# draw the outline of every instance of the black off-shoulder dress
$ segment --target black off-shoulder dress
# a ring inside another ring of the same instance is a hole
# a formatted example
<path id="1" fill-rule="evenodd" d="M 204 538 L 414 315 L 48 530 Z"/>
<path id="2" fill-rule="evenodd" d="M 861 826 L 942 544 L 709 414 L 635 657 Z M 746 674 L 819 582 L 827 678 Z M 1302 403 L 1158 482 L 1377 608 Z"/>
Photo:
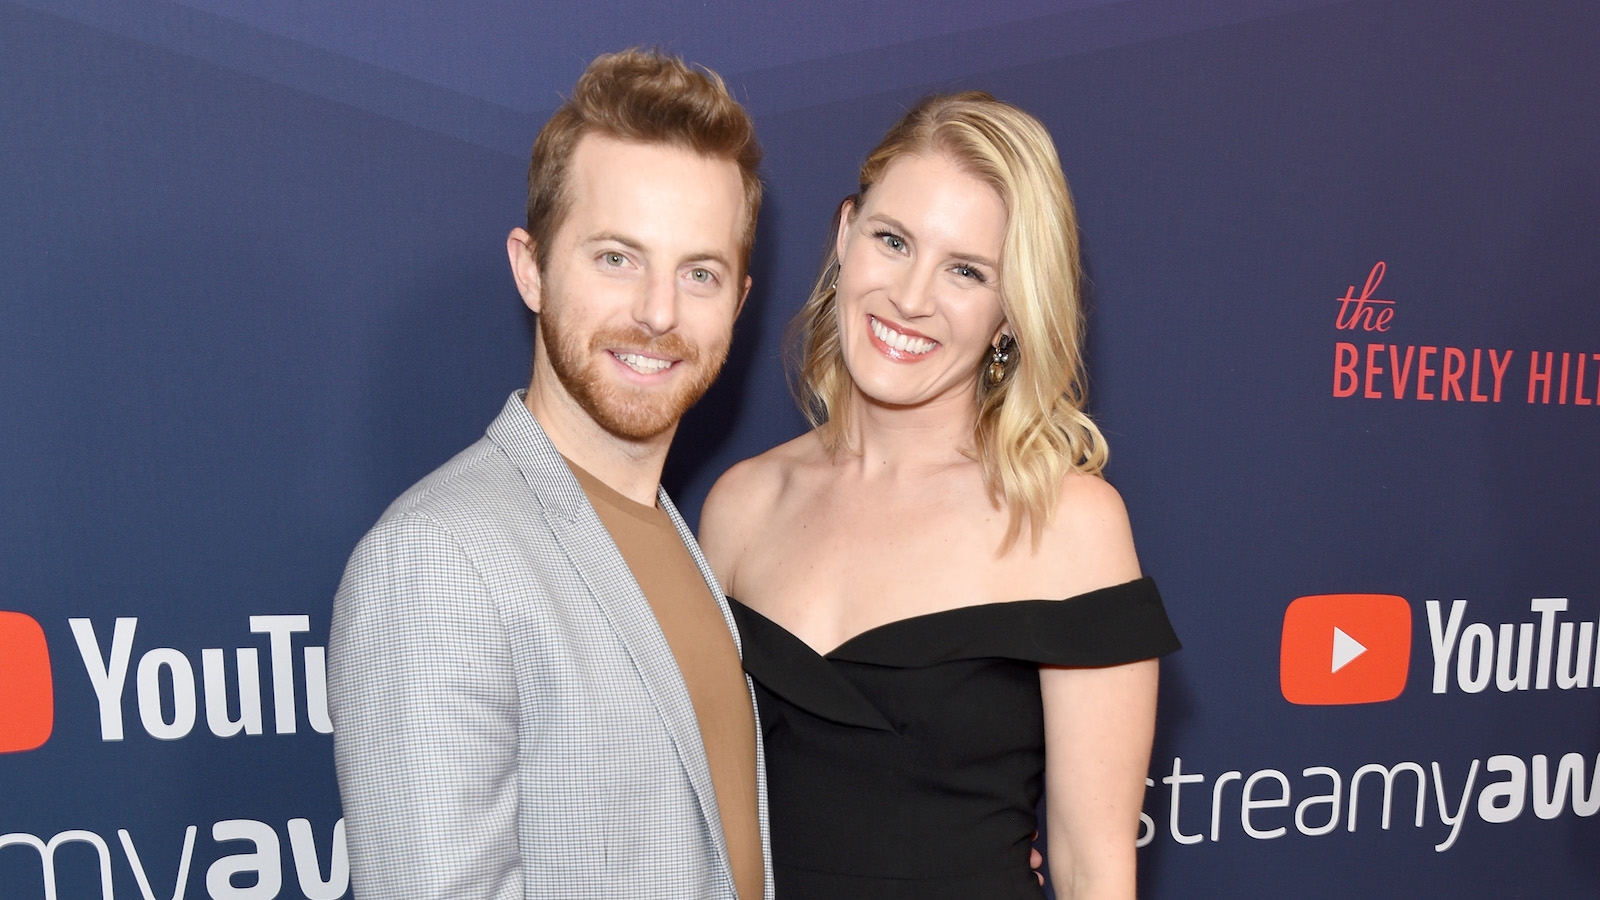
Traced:
<path id="1" fill-rule="evenodd" d="M 1179 648 L 1153 580 L 1145 578 L 1062 600 L 1028 600 L 971 606 L 896 621 L 862 633 L 823 656 L 774 622 L 732 600 L 742 638 L 745 667 L 755 684 L 765 748 L 775 887 L 781 900 L 1037 900 L 1044 895 L 1027 863 L 1044 770 L 1044 737 L 1038 666 L 1106 666 L 1153 658 Z"/>

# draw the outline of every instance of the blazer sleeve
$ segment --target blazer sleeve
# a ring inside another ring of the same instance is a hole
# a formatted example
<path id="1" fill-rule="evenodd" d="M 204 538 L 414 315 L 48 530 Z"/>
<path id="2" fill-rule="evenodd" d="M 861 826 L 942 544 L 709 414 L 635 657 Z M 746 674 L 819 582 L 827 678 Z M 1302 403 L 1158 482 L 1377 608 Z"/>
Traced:
<path id="1" fill-rule="evenodd" d="M 480 572 L 457 540 L 434 519 L 414 512 L 386 517 L 356 547 L 335 599 L 329 645 L 329 696 L 338 780 L 343 804 L 354 896 L 360 900 L 423 900 L 427 898 L 517 898 L 522 894 L 517 834 L 517 695 L 505 628 Z"/>

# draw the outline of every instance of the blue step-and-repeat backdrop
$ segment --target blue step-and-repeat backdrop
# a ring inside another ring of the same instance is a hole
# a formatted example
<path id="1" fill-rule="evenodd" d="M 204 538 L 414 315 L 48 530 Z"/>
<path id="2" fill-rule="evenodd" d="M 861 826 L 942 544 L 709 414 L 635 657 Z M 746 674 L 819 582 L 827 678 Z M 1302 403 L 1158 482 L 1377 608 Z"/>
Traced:
<path id="1" fill-rule="evenodd" d="M 1080 208 L 1092 294 L 1091 387 L 1147 570 L 1159 579 L 1186 648 L 1164 663 L 1160 721 L 1141 831 L 1142 894 L 1154 898 L 1567 898 L 1600 896 L 1600 61 L 1600 8 L 1592 3 L 1387 0 L 887 0 L 878 4 L 381 2 L 372 0 L 5 0 L 0 3 L 0 898 L 340 898 L 349 888 L 324 684 L 330 600 L 349 550 L 394 495 L 476 437 L 528 371 L 528 321 L 505 267 L 504 235 L 521 220 L 527 145 L 590 56 L 632 44 L 659 44 L 721 71 L 755 113 L 769 160 L 752 295 L 728 370 L 682 431 L 666 480 L 691 517 L 720 470 L 800 431 L 780 366 L 782 331 L 814 273 L 834 204 L 851 189 L 858 161 L 905 106 L 927 92 L 981 87 L 1037 113 L 1053 131 Z"/>

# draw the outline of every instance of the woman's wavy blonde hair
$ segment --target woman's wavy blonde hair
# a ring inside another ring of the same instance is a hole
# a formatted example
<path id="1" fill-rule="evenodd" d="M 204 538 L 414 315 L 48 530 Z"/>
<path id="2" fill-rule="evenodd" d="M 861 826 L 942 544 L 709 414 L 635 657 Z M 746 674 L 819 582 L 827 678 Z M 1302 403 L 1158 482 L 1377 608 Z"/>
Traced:
<path id="1" fill-rule="evenodd" d="M 862 165 L 852 216 L 893 162 L 903 156 L 941 154 L 997 191 L 1008 212 L 1000 269 L 1000 300 L 1018 350 L 1001 383 L 989 386 L 987 353 L 976 371 L 974 449 L 993 503 L 1009 512 L 1010 523 L 999 552 L 1012 546 L 1027 521 L 1034 545 L 1054 515 L 1062 481 L 1069 469 L 1098 475 L 1109 456 L 1103 434 L 1084 411 L 1087 390 L 1081 350 L 1085 325 L 1079 289 L 1081 274 L 1076 216 L 1054 146 L 1046 128 L 1034 117 L 981 91 L 927 97 L 911 109 L 890 131 Z M 842 354 L 835 301 L 838 259 L 835 240 L 830 238 L 822 271 L 808 299 L 791 325 L 798 347 L 798 400 L 831 451 L 848 450 L 850 378 Z M 835 232 L 846 223 L 835 217 Z"/>

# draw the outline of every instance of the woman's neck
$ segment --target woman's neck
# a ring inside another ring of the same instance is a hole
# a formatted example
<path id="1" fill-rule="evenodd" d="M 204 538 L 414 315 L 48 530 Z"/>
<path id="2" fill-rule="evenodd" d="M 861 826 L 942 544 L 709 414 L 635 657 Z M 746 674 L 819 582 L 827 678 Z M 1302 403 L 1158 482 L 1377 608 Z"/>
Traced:
<path id="1" fill-rule="evenodd" d="M 971 460 L 976 410 L 971 397 L 951 396 L 910 407 L 888 406 L 871 401 L 857 390 L 852 390 L 849 445 L 858 457 L 864 470 L 937 469 Z"/>

